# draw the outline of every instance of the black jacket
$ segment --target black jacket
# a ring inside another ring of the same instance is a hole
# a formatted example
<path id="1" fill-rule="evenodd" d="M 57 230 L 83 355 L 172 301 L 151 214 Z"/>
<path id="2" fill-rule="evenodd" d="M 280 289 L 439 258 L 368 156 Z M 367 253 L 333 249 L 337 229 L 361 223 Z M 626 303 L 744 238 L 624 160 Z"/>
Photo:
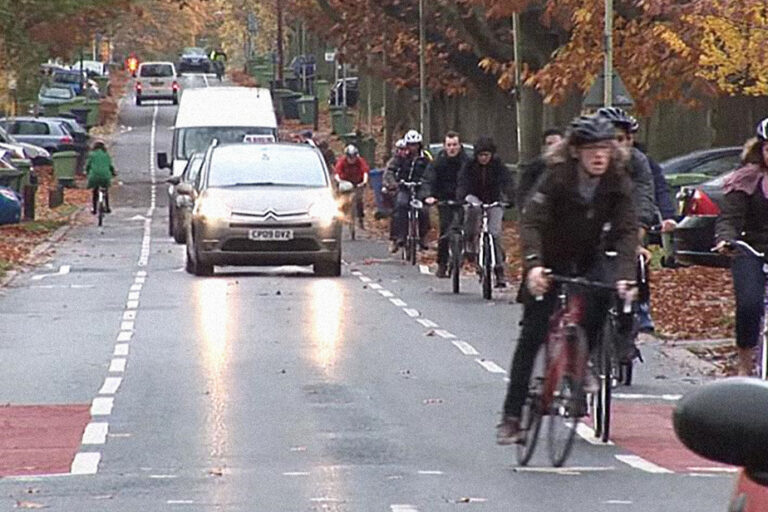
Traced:
<path id="1" fill-rule="evenodd" d="M 448 200 L 455 199 L 458 177 L 460 170 L 470 159 L 463 150 L 455 157 L 448 157 L 445 150 L 441 150 L 436 159 L 428 165 L 424 179 L 425 185 L 425 194 L 428 196 L 433 196 L 439 200 Z"/>
<path id="2" fill-rule="evenodd" d="M 614 164 L 601 179 L 592 202 L 585 201 L 578 192 L 578 172 L 574 160 L 569 160 L 549 166 L 524 209 L 520 233 L 525 271 L 536 266 L 544 266 L 559 274 L 574 275 L 584 275 L 593 270 L 603 258 L 604 251 L 609 249 L 617 252 L 617 279 L 633 280 L 635 276 L 635 251 L 638 244 L 638 222 L 633 199 L 633 184 L 622 168 Z"/>
<path id="3" fill-rule="evenodd" d="M 751 195 L 742 190 L 732 190 L 725 193 L 720 215 L 716 223 L 716 241 L 726 241 L 740 239 L 745 241 L 761 252 L 768 252 L 768 199 L 763 195 L 759 181 L 756 189 Z M 760 179 L 764 180 L 768 179 L 768 172 Z"/>
<path id="4" fill-rule="evenodd" d="M 546 170 L 546 164 L 542 155 L 533 160 L 520 166 L 520 172 L 516 190 L 515 202 L 518 212 L 522 212 L 523 208 L 530 197 L 530 195 L 536 184 Z"/>
<path id="5" fill-rule="evenodd" d="M 474 195 L 485 203 L 491 203 L 497 201 L 505 201 L 511 184 L 509 177 L 509 172 L 506 167 L 498 157 L 494 156 L 487 166 L 480 165 L 476 158 L 466 162 L 459 173 L 457 185 L 456 196 L 457 201 L 464 201 L 468 195 Z"/>

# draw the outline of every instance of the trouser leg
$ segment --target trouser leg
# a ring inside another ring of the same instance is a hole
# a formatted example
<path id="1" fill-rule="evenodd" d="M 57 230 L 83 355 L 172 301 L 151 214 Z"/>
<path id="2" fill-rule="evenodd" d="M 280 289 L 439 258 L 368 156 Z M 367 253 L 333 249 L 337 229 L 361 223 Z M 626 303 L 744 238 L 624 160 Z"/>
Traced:
<path id="1" fill-rule="evenodd" d="M 452 228 L 453 214 L 453 209 L 447 206 L 443 205 L 438 207 L 439 219 L 439 234 L 437 256 L 437 261 L 438 265 L 445 265 L 448 263 L 448 259 L 450 240 L 450 233 Z"/>
<path id="2" fill-rule="evenodd" d="M 493 207 L 488 212 L 488 225 L 489 231 L 494 240 L 496 264 L 495 270 L 497 274 L 504 275 L 505 267 L 505 253 L 503 245 L 502 235 L 503 217 L 504 211 L 502 207 Z"/>
<path id="3" fill-rule="evenodd" d="M 762 320 L 764 311 L 765 276 L 762 270 L 762 262 L 756 258 L 749 256 L 737 256 L 732 263 L 732 272 L 736 301 L 736 345 L 741 348 L 754 348 L 758 343 L 761 332 Z"/>
<path id="4" fill-rule="evenodd" d="M 476 254 L 478 253 L 478 239 L 481 225 L 482 213 L 480 208 L 468 205 L 465 210 L 464 226 L 465 236 L 465 242 L 466 252 Z"/>
<path id="5" fill-rule="evenodd" d="M 395 201 L 395 208 L 393 214 L 391 226 L 391 239 L 403 242 L 407 234 L 408 213 L 409 203 L 409 195 L 407 191 L 398 191 Z"/>

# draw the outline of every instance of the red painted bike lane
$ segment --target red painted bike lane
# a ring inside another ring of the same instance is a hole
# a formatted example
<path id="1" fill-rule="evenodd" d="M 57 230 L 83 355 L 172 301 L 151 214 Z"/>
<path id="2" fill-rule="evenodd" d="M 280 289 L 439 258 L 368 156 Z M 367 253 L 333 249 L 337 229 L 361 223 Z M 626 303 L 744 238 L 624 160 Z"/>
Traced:
<path id="1" fill-rule="evenodd" d="M 64 474 L 70 472 L 72 462 L 80 447 L 84 430 L 91 418 L 89 404 L 74 404 L 70 405 L 12 405 L 0 406 L 0 477 L 57 474 Z"/>

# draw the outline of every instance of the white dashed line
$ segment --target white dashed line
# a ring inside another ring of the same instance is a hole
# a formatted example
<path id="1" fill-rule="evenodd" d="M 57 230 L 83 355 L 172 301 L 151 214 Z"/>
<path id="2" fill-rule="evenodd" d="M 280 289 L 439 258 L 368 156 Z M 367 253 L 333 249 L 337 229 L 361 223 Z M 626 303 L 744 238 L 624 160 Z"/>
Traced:
<path id="1" fill-rule="evenodd" d="M 506 370 L 505 370 L 493 361 L 478 358 L 474 360 L 489 372 L 494 373 L 506 374 Z"/>
<path id="2" fill-rule="evenodd" d="M 108 423 L 104 422 L 90 422 L 86 427 L 83 434 L 81 444 L 86 445 L 100 445 L 105 444 L 108 431 Z"/>
<path id="3" fill-rule="evenodd" d="M 443 329 L 436 329 L 435 334 L 445 339 L 451 339 L 456 338 L 456 336 L 448 331 Z"/>
<path id="4" fill-rule="evenodd" d="M 423 265 L 419 265 L 420 273 L 428 275 L 431 274 L 429 267 L 430 266 L 425 265 L 421 264 Z"/>
<path id="5" fill-rule="evenodd" d="M 419 470 L 418 473 L 420 475 L 441 475 L 445 474 L 441 471 L 437 470 Z"/>
<path id="6" fill-rule="evenodd" d="M 619 400 L 652 400 L 673 401 L 677 401 L 681 399 L 683 395 L 679 394 L 666 394 L 658 395 L 642 394 L 620 393 L 613 393 L 612 397 Z"/>
<path id="7" fill-rule="evenodd" d="M 359 276 L 360 281 L 364 283 L 369 283 L 373 280 L 372 279 L 366 276 L 361 276 L 363 275 Z"/>
<path id="8" fill-rule="evenodd" d="M 628 500 L 608 500 L 604 502 L 605 504 L 618 505 L 629 505 L 633 504 L 633 502 Z"/>
<path id="9" fill-rule="evenodd" d="M 134 284 L 130 286 L 130 291 L 141 291 L 143 287 L 143 285 L 141 284 Z"/>
<path id="10" fill-rule="evenodd" d="M 124 343 L 120 343 L 115 345 L 114 351 L 113 355 L 118 356 L 128 356 L 129 352 L 129 345 Z"/>
<path id="11" fill-rule="evenodd" d="M 139 305 L 139 301 L 137 300 L 129 300 L 126 305 L 126 309 L 137 309 Z"/>
<path id="12" fill-rule="evenodd" d="M 517 467 L 513 468 L 513 472 L 532 473 L 547 473 L 554 474 L 573 475 L 588 472 L 602 472 L 615 471 L 616 467 L 595 467 L 585 466 L 581 467 L 577 466 L 569 467 L 545 467 L 528 466 L 524 467 Z"/>
<path id="13" fill-rule="evenodd" d="M 740 469 L 733 467 L 688 467 L 688 471 L 696 472 L 709 473 L 737 473 Z"/>
<path id="14" fill-rule="evenodd" d="M 360 271 L 354 270 L 349 273 L 354 276 L 361 277 L 363 275 Z"/>
<path id="15" fill-rule="evenodd" d="M 600 439 L 595 436 L 595 432 L 593 428 L 583 422 L 579 422 L 576 427 L 576 433 L 583 439 L 590 444 L 597 446 L 612 446 L 615 444 L 609 440 L 605 443 Z"/>
<path id="16" fill-rule="evenodd" d="M 455 346 L 465 355 L 472 356 L 479 355 L 479 352 L 470 344 L 464 341 L 456 340 L 452 341 L 452 343 Z"/>
<path id="17" fill-rule="evenodd" d="M 141 271 L 137 271 L 135 275 L 138 277 L 145 277 L 147 276 L 147 272 L 143 270 L 139 270 Z"/>
<path id="18" fill-rule="evenodd" d="M 311 474 L 308 472 L 283 472 L 282 474 L 285 476 L 297 477 L 298 476 L 308 476 Z"/>
<path id="19" fill-rule="evenodd" d="M 122 377 L 107 377 L 102 387 L 99 391 L 99 394 L 115 394 L 117 391 L 122 381 Z"/>
<path id="20" fill-rule="evenodd" d="M 382 290 L 378 290 L 378 293 L 383 296 L 383 297 L 388 298 L 394 297 L 394 295 L 391 291 L 383 289 Z"/>
<path id="21" fill-rule="evenodd" d="M 144 284 L 146 280 L 146 277 L 136 277 L 135 279 L 135 283 L 138 284 Z"/>
<path id="22" fill-rule="evenodd" d="M 392 504 L 390 507 L 392 512 L 418 512 L 418 508 L 416 506 L 409 504 Z"/>
<path id="23" fill-rule="evenodd" d="M 134 329 L 134 325 L 135 325 L 134 321 L 122 321 L 120 327 L 121 331 L 133 331 Z"/>
<path id="24" fill-rule="evenodd" d="M 114 404 L 114 398 L 110 397 L 98 397 L 94 398 L 90 411 L 91 416 L 97 416 L 110 415 Z"/>
<path id="25" fill-rule="evenodd" d="M 428 319 L 422 318 L 420 318 L 416 320 L 416 321 L 423 326 L 427 328 L 433 328 L 438 327 L 438 324 Z"/>
<path id="26" fill-rule="evenodd" d="M 660 474 L 671 474 L 673 471 L 655 464 L 637 455 L 615 455 L 616 459 L 637 469 L 639 469 L 649 473 Z"/>
<path id="27" fill-rule="evenodd" d="M 99 463 L 102 455 L 98 452 L 78 452 L 75 456 L 70 469 L 71 474 L 78 475 L 94 474 L 97 472 Z"/>
<path id="28" fill-rule="evenodd" d="M 383 289 L 383 286 L 377 283 L 371 283 L 370 285 L 369 283 L 369 288 L 375 290 L 379 290 Z"/>
<path id="29" fill-rule="evenodd" d="M 166 503 L 170 505 L 186 505 L 193 504 L 196 502 L 193 500 L 167 500 Z"/>
<path id="30" fill-rule="evenodd" d="M 419 311 L 415 309 L 410 309 L 406 308 L 402 310 L 410 317 L 413 318 L 415 318 L 421 315 L 420 314 Z"/>
<path id="31" fill-rule="evenodd" d="M 122 331 L 118 334 L 117 341 L 120 342 L 125 342 L 130 341 L 133 335 L 133 331 Z"/>
<path id="32" fill-rule="evenodd" d="M 135 320 L 136 318 L 137 312 L 135 311 L 125 311 L 123 315 L 123 320 Z"/>
<path id="33" fill-rule="evenodd" d="M 128 295 L 128 300 L 139 300 L 140 296 L 140 292 L 130 292 Z"/>
<path id="34" fill-rule="evenodd" d="M 126 358 L 115 358 L 111 360 L 110 366 L 108 371 L 114 373 L 121 373 L 125 371 L 126 365 Z"/>
<path id="35" fill-rule="evenodd" d="M 391 297 L 390 302 L 397 307 L 407 307 L 407 303 L 406 303 L 402 300 L 398 298 L 392 298 Z"/>

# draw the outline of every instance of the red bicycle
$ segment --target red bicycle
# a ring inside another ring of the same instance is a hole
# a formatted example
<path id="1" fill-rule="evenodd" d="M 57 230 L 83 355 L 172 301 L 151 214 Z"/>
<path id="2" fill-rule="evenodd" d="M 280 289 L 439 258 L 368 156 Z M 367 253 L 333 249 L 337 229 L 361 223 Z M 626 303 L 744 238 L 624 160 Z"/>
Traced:
<path id="1" fill-rule="evenodd" d="M 549 329 L 544 348 L 544 367 L 538 373 L 534 372 L 526 401 L 521 416 L 521 434 L 518 439 L 517 456 L 519 465 L 526 465 L 534 453 L 543 417 L 548 416 L 548 431 L 547 436 L 549 457 L 553 466 L 558 467 L 563 465 L 570 453 L 578 424 L 587 411 L 586 394 L 583 387 L 586 374 L 589 352 L 586 334 L 581 325 L 585 312 L 585 296 L 572 293 L 572 287 L 580 288 L 616 291 L 614 286 L 581 278 L 550 275 L 550 279 L 558 285 L 557 305 L 550 319 Z"/>

